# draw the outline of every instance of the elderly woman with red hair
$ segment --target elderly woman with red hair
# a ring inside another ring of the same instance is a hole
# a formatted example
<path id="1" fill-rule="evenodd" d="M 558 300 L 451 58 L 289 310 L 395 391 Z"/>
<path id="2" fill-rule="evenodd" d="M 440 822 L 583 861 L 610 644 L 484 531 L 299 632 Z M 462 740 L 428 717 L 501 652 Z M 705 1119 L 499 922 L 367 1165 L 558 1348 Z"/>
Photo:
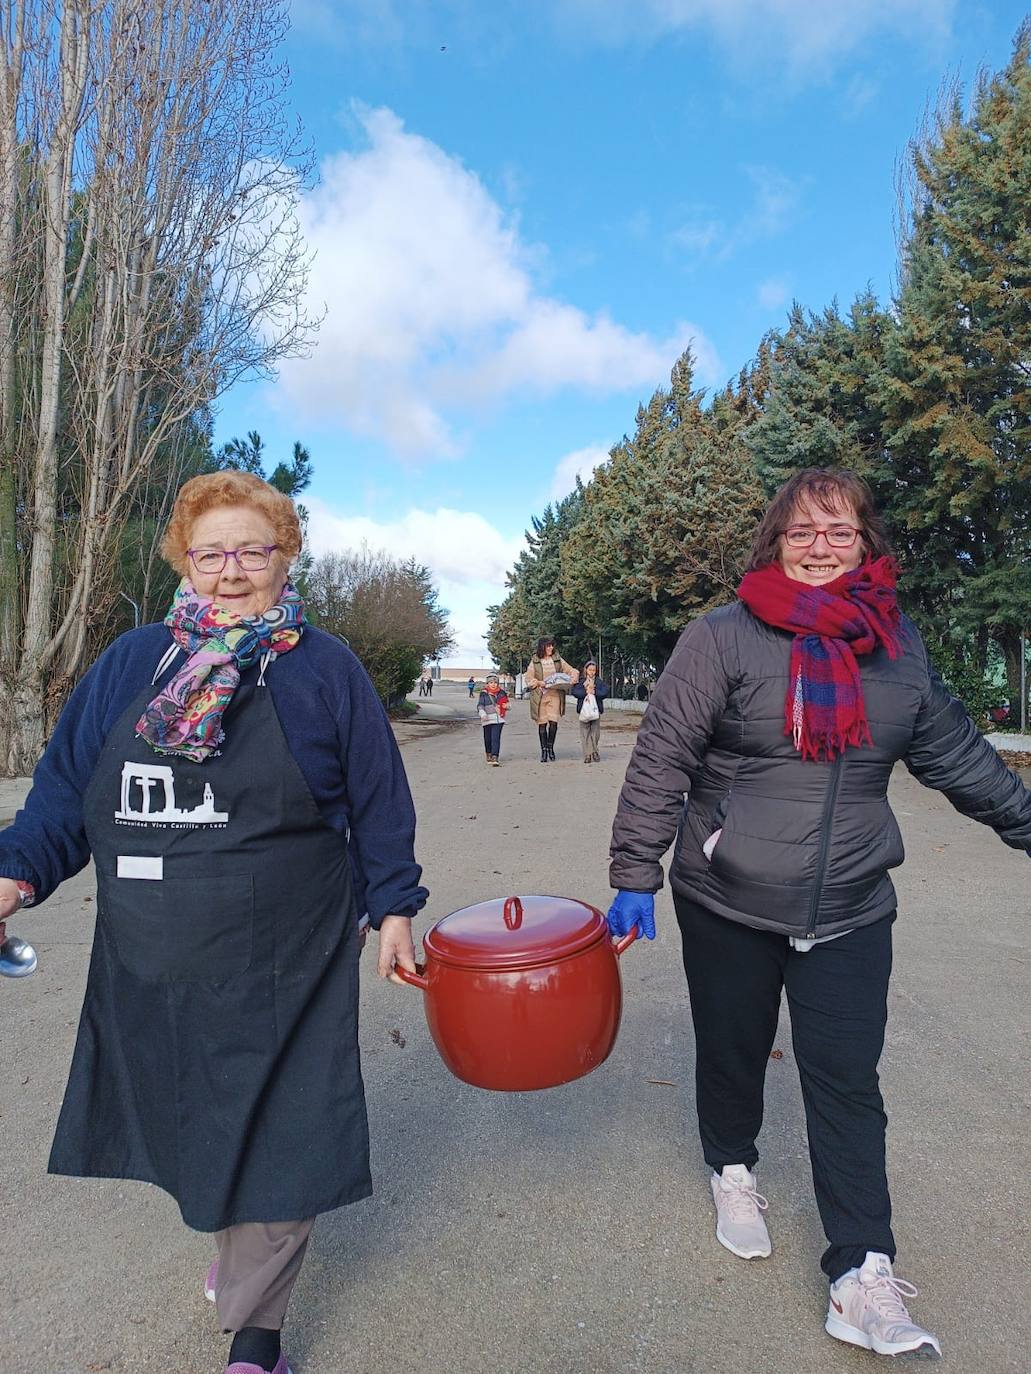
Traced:
<path id="1" fill-rule="evenodd" d="M 359 924 L 365 913 L 379 934 L 378 974 L 398 982 L 394 964 L 415 968 L 410 922 L 427 897 L 414 856 L 415 811 L 387 718 L 360 663 L 339 640 L 309 625 L 288 573 L 302 543 L 297 513 L 289 499 L 252 474 L 221 473 L 193 478 L 178 495 L 162 551 L 182 578 L 166 620 L 126 633 L 107 649 L 72 695 L 37 771 L 24 808 L 0 838 L 0 921 L 30 901 L 42 902 L 93 857 L 97 875 L 97 924 L 82 1017 L 50 1162 L 52 1173 L 148 1181 L 173 1195 L 188 1226 L 214 1234 L 218 1253 L 205 1285 L 224 1330 L 234 1333 L 228 1367 L 232 1374 L 288 1374 L 279 1333 L 316 1215 L 370 1195 L 368 1132 L 357 1040 Z"/>

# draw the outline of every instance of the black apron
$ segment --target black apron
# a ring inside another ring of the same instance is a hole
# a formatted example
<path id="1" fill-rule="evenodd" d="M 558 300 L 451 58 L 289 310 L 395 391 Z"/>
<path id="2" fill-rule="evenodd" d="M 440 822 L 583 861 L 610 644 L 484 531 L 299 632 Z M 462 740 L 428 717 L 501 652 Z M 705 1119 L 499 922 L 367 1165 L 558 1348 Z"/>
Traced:
<path id="1" fill-rule="evenodd" d="M 173 1195 L 188 1226 L 209 1232 L 238 1223 L 284 1221 L 309 1217 L 370 1195 L 368 1129 L 357 1042 L 358 954 L 357 918 L 345 842 L 323 819 L 286 742 L 260 668 L 246 671 L 223 718 L 226 738 L 220 753 L 199 764 L 158 754 L 135 734 L 135 724 L 156 689 L 150 686 L 124 712 L 106 742 L 85 796 L 86 832 L 97 870 L 97 925 L 78 1037 L 49 1165 L 52 1173 L 144 1180 Z"/>

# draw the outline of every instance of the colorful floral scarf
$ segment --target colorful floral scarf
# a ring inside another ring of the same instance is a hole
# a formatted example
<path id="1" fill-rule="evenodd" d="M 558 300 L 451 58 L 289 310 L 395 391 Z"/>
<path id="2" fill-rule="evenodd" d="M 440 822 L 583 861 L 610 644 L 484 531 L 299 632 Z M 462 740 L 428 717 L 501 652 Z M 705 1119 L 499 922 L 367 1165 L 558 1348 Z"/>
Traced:
<path id="1" fill-rule="evenodd" d="M 175 755 L 200 763 L 216 751 L 225 738 L 221 719 L 240 681 L 241 671 L 255 663 L 267 650 L 282 654 L 297 646 L 305 625 L 303 600 L 290 583 L 286 584 L 277 604 L 259 616 L 239 616 L 196 592 L 187 578 L 182 579 L 165 622 L 177 643 L 190 655 L 183 666 L 147 706 L 135 729 L 159 754 Z"/>
<path id="2" fill-rule="evenodd" d="M 789 687 L 785 704 L 786 729 L 803 758 L 831 760 L 848 745 L 872 744 L 856 655 L 870 653 L 880 644 L 892 659 L 898 655 L 899 612 L 896 601 L 896 566 L 890 558 L 879 558 L 841 576 L 823 586 L 811 586 L 788 577 L 777 563 L 745 575 L 737 595 L 761 621 L 795 634 L 791 652 Z"/>

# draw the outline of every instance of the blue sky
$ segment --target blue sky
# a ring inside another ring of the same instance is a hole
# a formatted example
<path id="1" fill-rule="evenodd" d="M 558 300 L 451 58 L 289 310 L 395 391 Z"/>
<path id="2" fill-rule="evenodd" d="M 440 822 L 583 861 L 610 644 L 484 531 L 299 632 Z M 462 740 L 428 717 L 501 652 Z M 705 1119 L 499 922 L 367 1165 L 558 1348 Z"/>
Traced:
<path id="1" fill-rule="evenodd" d="M 313 258 L 308 301 L 325 318 L 311 357 L 285 362 L 275 383 L 240 384 L 219 405 L 215 442 L 256 428 L 275 460 L 300 440 L 311 449 L 316 475 L 308 496 L 315 552 L 361 543 L 422 560 L 433 570 L 458 638 L 454 663 L 485 665 L 485 607 L 498 599 L 530 518 L 603 459 L 690 340 L 700 386 L 719 386 L 753 355 L 762 333 L 782 323 L 792 298 L 817 311 L 837 298 L 844 307 L 868 285 L 886 302 L 895 271 L 896 166 L 946 79 L 971 84 L 979 68 L 1004 65 L 1025 8 L 1002 0 L 400 0 L 292 0 L 286 55 L 292 72 L 292 104 L 316 150 L 318 178 L 299 208 Z"/>

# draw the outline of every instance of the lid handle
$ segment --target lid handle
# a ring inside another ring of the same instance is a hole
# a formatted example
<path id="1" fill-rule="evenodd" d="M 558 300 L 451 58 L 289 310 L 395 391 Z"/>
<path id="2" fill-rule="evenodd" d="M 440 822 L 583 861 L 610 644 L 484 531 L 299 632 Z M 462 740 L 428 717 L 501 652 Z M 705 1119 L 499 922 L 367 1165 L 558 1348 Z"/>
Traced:
<path id="1" fill-rule="evenodd" d="M 504 921 L 509 930 L 516 930 L 520 928 L 523 916 L 523 906 L 518 896 L 513 896 L 506 899 L 503 908 Z"/>

